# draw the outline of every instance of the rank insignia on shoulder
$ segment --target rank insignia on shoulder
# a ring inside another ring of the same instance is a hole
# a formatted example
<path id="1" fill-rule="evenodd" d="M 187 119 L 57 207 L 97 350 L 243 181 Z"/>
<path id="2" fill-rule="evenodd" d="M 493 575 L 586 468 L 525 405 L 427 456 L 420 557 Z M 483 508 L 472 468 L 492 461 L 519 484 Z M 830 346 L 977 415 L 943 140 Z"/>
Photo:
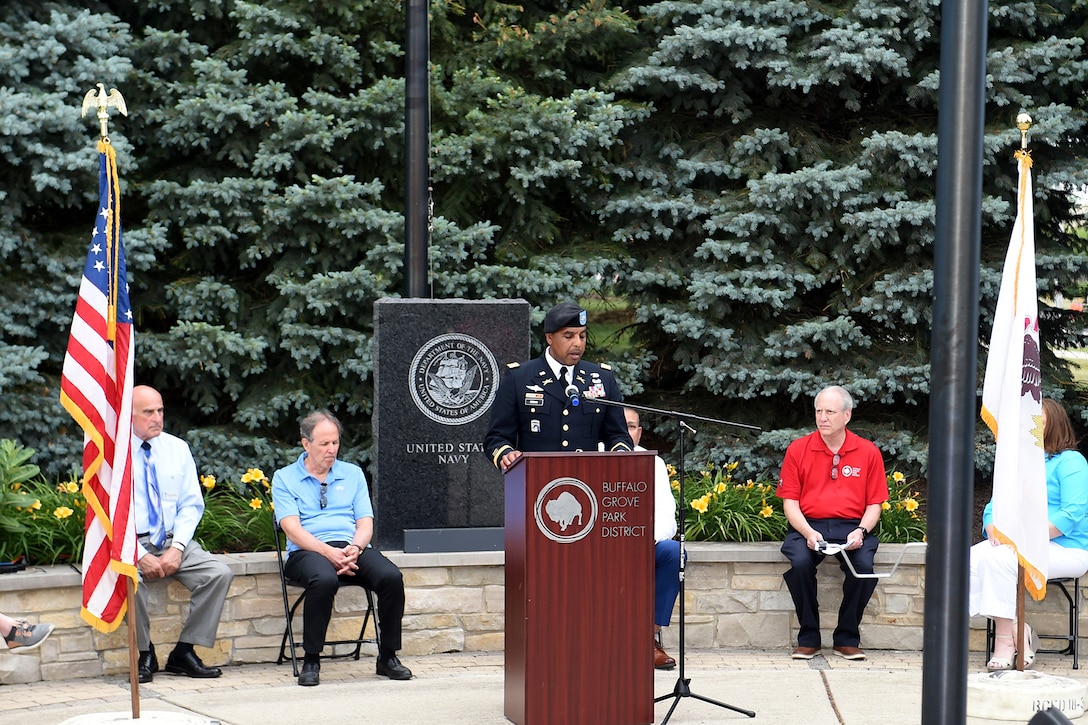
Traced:
<path id="1" fill-rule="evenodd" d="M 605 370 L 607 370 L 611 371 L 611 366 L 607 364 L 603 363 L 602 363 L 598 366 Z"/>
<path id="2" fill-rule="evenodd" d="M 507 364 L 507 367 L 512 369 L 520 367 L 520 363 L 518 362 L 511 362 Z"/>

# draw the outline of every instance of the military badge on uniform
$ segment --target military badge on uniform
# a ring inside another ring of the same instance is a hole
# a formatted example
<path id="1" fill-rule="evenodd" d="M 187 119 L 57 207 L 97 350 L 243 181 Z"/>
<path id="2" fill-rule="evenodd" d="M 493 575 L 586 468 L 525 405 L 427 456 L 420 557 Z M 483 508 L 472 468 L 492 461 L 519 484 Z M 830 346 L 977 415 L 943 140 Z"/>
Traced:
<path id="1" fill-rule="evenodd" d="M 525 394 L 524 403 L 526 407 L 534 407 L 543 405 L 544 399 L 543 393 L 528 392 Z"/>
<path id="2" fill-rule="evenodd" d="M 531 432 L 535 433 L 539 433 L 541 429 L 540 421 L 535 419 L 530 421 L 530 428 Z"/>
<path id="3" fill-rule="evenodd" d="M 602 398 L 606 397 L 606 392 L 603 383 L 596 383 L 588 388 L 583 395 L 588 398 Z"/>

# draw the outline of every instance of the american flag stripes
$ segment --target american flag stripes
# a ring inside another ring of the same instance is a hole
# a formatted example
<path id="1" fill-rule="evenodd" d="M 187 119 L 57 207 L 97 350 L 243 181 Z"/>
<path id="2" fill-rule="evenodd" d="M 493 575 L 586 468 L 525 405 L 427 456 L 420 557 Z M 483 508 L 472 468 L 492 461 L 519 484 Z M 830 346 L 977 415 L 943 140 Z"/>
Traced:
<path id="1" fill-rule="evenodd" d="M 100 202 L 79 291 L 61 378 L 61 402 L 85 433 L 83 490 L 87 503 L 83 565 L 82 618 L 103 633 L 117 629 L 127 610 L 126 577 L 136 578 L 136 536 L 132 514 L 131 423 L 134 336 L 122 240 L 116 153 L 108 141 L 100 141 Z"/>

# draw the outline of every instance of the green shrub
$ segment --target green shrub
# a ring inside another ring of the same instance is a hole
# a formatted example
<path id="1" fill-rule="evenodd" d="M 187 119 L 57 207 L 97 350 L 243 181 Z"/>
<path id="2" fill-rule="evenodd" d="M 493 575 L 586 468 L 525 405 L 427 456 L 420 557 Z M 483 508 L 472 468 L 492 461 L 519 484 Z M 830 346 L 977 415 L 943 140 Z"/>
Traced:
<path id="1" fill-rule="evenodd" d="M 24 485 L 21 489 L 34 499 L 33 504 L 18 510 L 17 514 L 24 529 L 13 536 L 11 556 L 4 555 L 4 560 L 10 560 L 22 553 L 33 564 L 80 563 L 85 542 L 84 529 L 86 502 L 78 479 L 58 482 L 53 484 L 39 478 Z"/>
<path id="2" fill-rule="evenodd" d="M 902 543 L 925 540 L 926 524 L 920 487 L 916 481 L 913 485 L 900 471 L 894 471 L 888 475 L 889 499 L 884 505 L 878 528 L 880 542 Z"/>
<path id="3" fill-rule="evenodd" d="M 737 463 L 731 463 L 719 469 L 712 464 L 703 469 L 687 475 L 684 490 L 687 506 L 685 510 L 685 537 L 691 541 L 736 541 L 745 542 L 782 540 L 786 530 L 786 520 L 782 511 L 781 500 L 774 495 L 773 483 L 748 481 L 740 483 L 733 480 L 732 474 L 737 468 Z M 674 493 L 678 494 L 679 482 L 673 480 Z"/>
<path id="4" fill-rule="evenodd" d="M 40 477 L 38 467 L 25 464 L 34 452 L 7 441 L 0 441 L 0 561 L 14 561 L 22 557 L 32 564 L 80 563 L 84 546 L 84 527 L 87 506 L 77 477 L 53 484 Z M 207 551 L 238 552 L 273 550 L 274 542 L 271 526 L 272 507 L 269 481 L 261 470 L 253 468 L 244 473 L 237 484 L 218 485 L 213 476 L 201 476 L 206 508 L 195 537 Z"/>
<path id="5" fill-rule="evenodd" d="M 201 476 L 201 484 L 205 493 L 205 510 L 195 537 L 207 551 L 220 552 L 267 551 L 275 549 L 271 520 L 273 513 L 270 490 L 270 482 L 261 469 L 251 468 L 241 475 L 239 484 L 219 485 L 213 475 Z"/>
<path id="6" fill-rule="evenodd" d="M 685 536 L 688 541 L 782 541 L 788 526 L 780 500 L 774 493 L 778 482 L 749 480 L 742 482 L 735 481 L 732 475 L 739 465 L 734 462 L 720 468 L 711 464 L 687 476 L 684 488 L 685 508 Z M 899 471 L 888 474 L 889 500 L 885 503 L 876 534 L 882 543 L 902 543 L 925 540 L 925 526 L 921 496 Z M 679 485 L 676 469 L 669 467 L 674 496 L 679 497 Z"/>
<path id="7" fill-rule="evenodd" d="M 8 440 L 0 440 L 0 561 L 12 561 L 22 556 L 38 566 L 82 560 L 86 503 L 77 477 L 51 484 L 39 476 L 39 467 L 27 463 L 35 452 Z M 735 462 L 719 468 L 712 464 L 687 475 L 684 488 L 685 538 L 690 541 L 782 541 L 787 527 L 780 499 L 775 495 L 776 481 L 734 481 Z M 195 537 L 207 551 L 226 553 L 274 550 L 271 520 L 273 513 L 269 478 L 258 468 L 249 468 L 236 483 L 220 484 L 213 475 L 200 476 L 205 499 L 205 511 Z M 917 482 L 913 484 L 895 470 L 888 476 L 889 494 L 876 533 L 882 543 L 901 543 L 925 540 L 924 502 Z M 668 466 L 674 495 L 679 498 L 679 483 L 675 467 Z"/>
<path id="8" fill-rule="evenodd" d="M 0 440 L 0 561 L 14 561 L 25 558 L 36 563 L 54 563 L 62 558 L 77 559 L 81 553 L 83 542 L 83 518 L 79 513 L 85 506 L 78 482 L 67 481 L 52 487 L 39 477 L 39 466 L 29 463 L 35 452 L 8 439 Z"/>

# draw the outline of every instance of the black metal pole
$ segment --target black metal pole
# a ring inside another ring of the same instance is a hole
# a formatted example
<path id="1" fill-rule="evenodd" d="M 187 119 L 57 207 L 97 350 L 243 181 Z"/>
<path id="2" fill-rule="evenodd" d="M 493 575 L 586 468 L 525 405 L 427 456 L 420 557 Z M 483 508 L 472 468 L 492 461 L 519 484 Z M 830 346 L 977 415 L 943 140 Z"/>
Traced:
<path id="1" fill-rule="evenodd" d="M 979 278 L 987 25 L 987 0 L 944 0 L 942 12 L 934 269 L 934 290 L 929 431 L 929 485 L 927 491 L 927 540 L 923 675 L 922 725 L 941 725 L 966 722 L 968 627 L 968 559 L 971 542 L 974 471 L 974 435 L 977 413 L 977 367 Z"/>
<path id="2" fill-rule="evenodd" d="M 404 268 L 406 298 L 430 297 L 428 281 L 429 203 L 429 8 L 427 0 L 406 0 L 405 138 L 406 158 L 405 224 L 405 245 Z"/>
<path id="3" fill-rule="evenodd" d="M 689 419 L 737 427 L 759 432 L 759 427 L 717 419 L 687 414 L 679 411 L 666 410 L 600 398 L 593 401 L 608 406 L 626 408 L 662 415 L 676 420 L 679 439 L 679 458 L 678 469 L 679 485 L 678 528 L 680 548 L 679 579 L 679 665 L 678 678 L 671 693 L 654 698 L 655 703 L 670 699 L 674 700 L 660 725 L 667 725 L 682 698 L 690 697 L 752 717 L 756 716 L 755 712 L 694 693 L 690 686 L 690 678 L 685 677 L 686 634 L 685 603 L 686 553 L 686 496 L 685 492 L 686 468 L 685 434 L 697 432 L 685 421 Z"/>

